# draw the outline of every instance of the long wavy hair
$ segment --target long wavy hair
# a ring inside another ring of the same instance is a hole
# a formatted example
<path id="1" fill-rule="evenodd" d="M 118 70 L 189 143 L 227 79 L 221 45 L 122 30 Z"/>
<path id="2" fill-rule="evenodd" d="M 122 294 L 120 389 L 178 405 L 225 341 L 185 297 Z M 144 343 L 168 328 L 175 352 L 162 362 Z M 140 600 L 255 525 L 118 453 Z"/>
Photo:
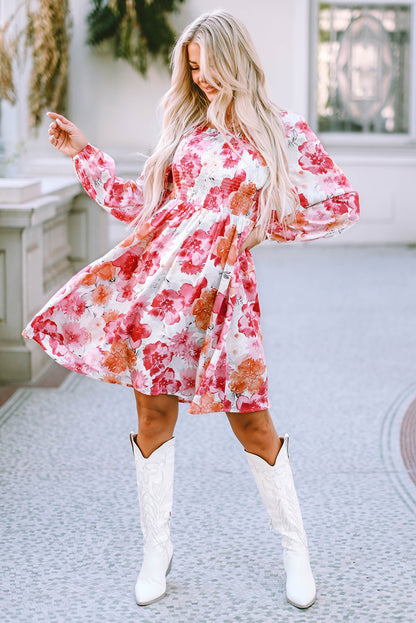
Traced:
<path id="1" fill-rule="evenodd" d="M 241 132 L 265 161 L 268 169 L 268 176 L 259 198 L 258 225 L 264 233 L 269 223 L 274 209 L 279 221 L 295 207 L 295 199 L 289 179 L 284 128 L 279 113 L 279 108 L 270 101 L 266 91 L 264 73 L 249 33 L 240 21 L 223 10 L 204 14 L 188 25 L 178 40 L 172 52 L 172 74 L 171 85 L 162 101 L 164 113 L 162 134 L 154 152 L 148 159 L 144 168 L 144 207 L 134 224 L 140 226 L 149 220 L 159 204 L 163 193 L 166 173 L 179 142 L 183 136 L 199 125 L 209 124 L 218 130 L 225 138 L 231 134 Z M 188 60 L 188 46 L 192 41 L 200 45 L 200 71 L 204 82 L 216 88 L 218 92 L 211 102 L 193 80 Z"/>

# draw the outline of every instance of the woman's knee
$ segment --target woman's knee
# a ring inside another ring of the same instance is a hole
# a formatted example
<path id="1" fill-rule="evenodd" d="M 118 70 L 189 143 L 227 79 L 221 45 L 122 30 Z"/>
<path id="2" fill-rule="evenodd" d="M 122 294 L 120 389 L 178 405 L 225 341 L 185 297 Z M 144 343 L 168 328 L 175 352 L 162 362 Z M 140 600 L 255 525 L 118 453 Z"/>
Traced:
<path id="1" fill-rule="evenodd" d="M 151 437 L 159 436 L 165 432 L 172 433 L 176 422 L 178 410 L 178 402 L 176 397 L 172 396 L 148 396 L 135 391 L 136 402 L 139 425 L 139 434 Z"/>
<path id="2" fill-rule="evenodd" d="M 239 440 L 245 445 L 250 443 L 256 445 L 260 444 L 261 445 L 269 443 L 271 437 L 277 434 L 268 411 L 259 412 L 240 414 L 227 414 L 233 430 Z"/>

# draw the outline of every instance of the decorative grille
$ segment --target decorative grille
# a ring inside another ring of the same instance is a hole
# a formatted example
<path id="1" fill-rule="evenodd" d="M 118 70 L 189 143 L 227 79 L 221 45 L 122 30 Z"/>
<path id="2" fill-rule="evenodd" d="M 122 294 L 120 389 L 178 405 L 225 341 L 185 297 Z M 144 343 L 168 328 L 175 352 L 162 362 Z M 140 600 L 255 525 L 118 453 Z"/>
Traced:
<path id="1" fill-rule="evenodd" d="M 335 3 L 319 3 L 318 20 L 319 28 L 317 70 L 317 91 L 316 96 L 318 119 L 318 131 L 325 132 L 400 133 L 409 133 L 410 68 L 411 6 L 407 4 L 347 4 Z"/>

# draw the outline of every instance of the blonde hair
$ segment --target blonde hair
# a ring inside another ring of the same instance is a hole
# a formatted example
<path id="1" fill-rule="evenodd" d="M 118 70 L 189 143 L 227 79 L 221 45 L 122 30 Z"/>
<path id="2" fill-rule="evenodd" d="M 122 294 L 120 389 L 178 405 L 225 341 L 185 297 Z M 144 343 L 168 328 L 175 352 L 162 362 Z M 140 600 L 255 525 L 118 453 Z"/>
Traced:
<path id="1" fill-rule="evenodd" d="M 172 53 L 172 73 L 171 86 L 161 102 L 164 108 L 163 131 L 155 151 L 147 160 L 144 170 L 144 207 L 134 224 L 139 226 L 148 221 L 160 202 L 163 192 L 166 173 L 181 138 L 197 126 L 209 123 L 225 137 L 241 131 L 263 158 L 268 168 L 268 178 L 260 194 L 258 224 L 264 233 L 271 218 L 272 210 L 276 209 L 279 221 L 290 211 L 295 202 L 289 178 L 284 127 L 279 115 L 279 108 L 270 101 L 266 91 L 264 73 L 250 36 L 242 23 L 224 10 L 202 15 L 187 27 L 178 40 Z M 204 82 L 217 88 L 218 92 L 211 102 L 193 81 L 188 60 L 188 46 L 192 41 L 200 45 L 200 70 Z"/>

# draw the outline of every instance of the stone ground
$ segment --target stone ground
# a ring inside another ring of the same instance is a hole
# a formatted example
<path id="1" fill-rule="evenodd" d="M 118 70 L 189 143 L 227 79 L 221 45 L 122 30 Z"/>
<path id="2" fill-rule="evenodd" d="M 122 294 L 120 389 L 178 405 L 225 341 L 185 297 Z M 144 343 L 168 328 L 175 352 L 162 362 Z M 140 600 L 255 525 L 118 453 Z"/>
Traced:
<path id="1" fill-rule="evenodd" d="M 416 396 L 416 247 L 346 247 L 312 244 L 295 246 L 263 246 L 255 251 L 262 307 L 264 343 L 268 359 L 273 416 L 279 431 L 291 434 L 291 460 L 303 512 L 318 589 L 318 601 L 308 611 L 300 611 L 285 602 L 280 540 L 272 533 L 242 452 L 223 415 L 190 416 L 183 406 L 177 428 L 176 483 L 172 528 L 175 554 L 165 599 L 142 609 L 134 602 L 133 589 L 141 558 L 134 466 L 127 434 L 136 427 L 132 390 L 102 383 L 71 373 L 59 388 L 20 388 L 0 409 L 1 548 L 0 565 L 0 622 L 5 623 L 267 623 L 412 622 L 416 616 L 416 488 L 403 464 L 400 452 L 400 425 L 408 405 Z"/>

